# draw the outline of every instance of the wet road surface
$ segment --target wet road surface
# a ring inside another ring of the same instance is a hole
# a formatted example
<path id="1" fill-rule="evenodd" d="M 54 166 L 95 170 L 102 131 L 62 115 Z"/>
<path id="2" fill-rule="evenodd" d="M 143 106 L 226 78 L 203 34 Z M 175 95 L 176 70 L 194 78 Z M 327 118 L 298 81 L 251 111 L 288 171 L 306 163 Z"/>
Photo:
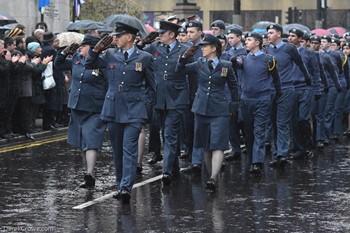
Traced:
<path id="1" fill-rule="evenodd" d="M 130 205 L 122 205 L 121 202 L 110 197 L 115 190 L 114 183 L 114 167 L 109 143 L 106 141 L 102 152 L 98 160 L 95 175 L 97 179 L 95 191 L 90 191 L 77 188 L 83 178 L 82 160 L 79 151 L 68 146 L 62 136 L 58 141 L 40 145 L 40 140 L 37 146 L 8 151 L 3 147 L 0 156 L 0 232 L 7 232 L 169 232 L 350 232 L 350 140 L 344 138 L 339 144 L 327 147 L 323 152 L 315 152 L 315 157 L 307 160 L 293 161 L 283 171 L 271 169 L 265 164 L 264 176 L 252 177 L 248 172 L 248 165 L 244 155 L 240 161 L 228 162 L 220 175 L 216 193 L 208 193 L 204 188 L 204 184 L 209 175 L 203 170 L 201 178 L 183 172 L 169 187 L 163 187 L 160 179 L 161 163 L 151 166 L 144 163 L 143 175 L 138 176 L 136 183 L 146 181 L 133 190 Z M 104 199 L 85 208 L 73 209 L 102 196 Z M 145 155 L 144 162 L 148 159 L 149 155 Z M 153 181 L 149 179 L 160 176 Z"/>

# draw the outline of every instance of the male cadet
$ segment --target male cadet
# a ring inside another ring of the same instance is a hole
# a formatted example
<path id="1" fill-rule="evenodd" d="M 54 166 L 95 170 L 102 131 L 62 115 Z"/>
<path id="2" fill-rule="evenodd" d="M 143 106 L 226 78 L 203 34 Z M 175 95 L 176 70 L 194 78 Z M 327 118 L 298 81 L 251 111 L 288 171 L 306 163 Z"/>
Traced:
<path id="1" fill-rule="evenodd" d="M 194 133 L 194 115 L 191 111 L 192 106 L 198 86 L 196 78 L 189 75 L 188 79 L 189 83 L 190 97 L 190 105 L 186 112 L 187 117 L 185 118 L 188 120 L 186 123 L 187 128 L 189 157 L 191 164 L 186 170 L 192 172 L 197 175 L 201 173 L 201 169 L 203 162 L 204 149 L 202 148 L 193 147 Z M 202 23 L 198 21 L 192 20 L 194 21 L 190 21 L 186 24 L 187 34 L 192 45 L 197 45 L 200 43 L 203 29 Z M 197 61 L 203 55 L 201 49 L 197 49 L 193 56 L 193 61 Z"/>
<path id="2" fill-rule="evenodd" d="M 243 124 L 242 126 L 243 121 L 240 110 L 240 103 L 237 111 L 230 119 L 229 139 L 232 149 L 231 153 L 224 158 L 229 161 L 239 159 L 241 155 L 240 140 L 240 127 L 243 131 Z M 231 47 L 228 53 L 228 60 L 233 57 L 238 58 L 238 57 L 243 58 L 248 54 L 245 48 L 242 43 L 242 30 L 236 28 L 232 28 L 234 29 L 229 29 L 227 33 L 228 41 Z M 238 88 L 238 92 L 239 90 L 238 96 L 240 96 L 241 90 L 241 85 L 242 71 L 241 69 L 237 69 L 233 66 L 235 74 L 237 78 Z M 228 89 L 226 86 L 226 92 Z"/>
<path id="3" fill-rule="evenodd" d="M 187 35 L 187 31 L 185 27 L 180 27 L 178 31 L 177 41 L 178 40 L 180 42 L 185 44 L 189 46 L 191 45 L 190 42 L 189 37 Z"/>
<path id="4" fill-rule="evenodd" d="M 337 38 L 332 38 L 331 41 L 331 50 L 334 54 L 335 57 L 336 53 L 340 58 L 341 64 L 340 68 L 339 77 L 340 80 L 345 79 L 345 84 L 346 84 L 345 88 L 342 88 L 342 91 L 338 94 L 335 102 L 334 111 L 333 130 L 333 134 L 332 139 L 336 140 L 336 142 L 339 138 L 339 137 L 343 135 L 343 129 L 342 125 L 343 115 L 343 111 L 345 106 L 347 91 L 349 89 L 350 85 L 350 80 L 349 71 L 348 60 L 347 58 L 340 49 L 341 48 L 340 44 L 340 40 Z"/>
<path id="5" fill-rule="evenodd" d="M 225 33 L 225 25 L 224 21 L 220 20 L 216 20 L 211 23 L 210 31 L 211 30 L 214 36 L 220 35 Z"/>
<path id="6" fill-rule="evenodd" d="M 339 93 L 341 90 L 340 84 L 339 82 L 337 73 L 335 71 L 333 64 L 329 55 L 322 51 L 321 53 L 320 49 L 321 37 L 316 35 L 310 36 L 310 50 L 314 52 L 319 56 L 320 68 L 320 76 L 324 75 L 327 81 L 323 81 L 323 92 L 321 98 L 315 102 L 314 111 L 315 125 L 314 129 L 315 131 L 316 148 L 320 150 L 324 149 L 324 142 L 327 138 L 326 137 L 325 125 L 326 107 L 328 96 L 336 94 L 337 90 Z"/>
<path id="7" fill-rule="evenodd" d="M 293 109 L 295 94 L 294 86 L 293 85 L 296 80 L 296 77 L 293 71 L 296 64 L 301 72 L 307 85 L 311 85 L 310 77 L 305 67 L 301 57 L 297 49 L 294 45 L 289 44 L 282 41 L 282 37 L 283 29 L 281 25 L 277 24 L 270 24 L 267 28 L 268 38 L 271 46 L 267 49 L 267 53 L 275 57 L 278 64 L 278 68 L 280 76 L 282 89 L 282 94 L 274 100 L 272 110 L 272 118 L 271 120 L 274 131 L 274 138 L 275 150 L 273 158 L 273 161 L 270 162 L 270 166 L 275 167 L 284 167 L 287 163 L 286 157 L 288 153 L 290 142 L 290 120 Z"/>
<path id="8" fill-rule="evenodd" d="M 321 38 L 321 48 L 325 53 L 329 55 L 334 66 L 333 66 L 338 76 L 339 82 L 341 87 L 340 92 L 337 93 L 334 89 L 329 91 L 326 105 L 325 114 L 325 136 L 324 145 L 328 145 L 333 132 L 333 124 L 335 117 L 335 107 L 337 99 L 342 99 L 346 92 L 348 85 L 344 75 L 343 66 L 343 61 L 341 55 L 337 52 L 333 52 L 330 47 L 331 47 L 331 37 L 328 35 L 323 35 Z M 337 96 L 340 95 L 340 98 Z"/>
<path id="9" fill-rule="evenodd" d="M 115 166 L 116 178 L 116 184 L 119 191 L 112 196 L 117 199 L 121 198 L 122 202 L 126 204 L 130 202 L 130 195 L 134 182 L 137 168 L 138 148 L 138 138 L 143 125 L 151 116 L 152 107 L 155 97 L 155 89 L 156 85 L 154 75 L 154 63 L 151 55 L 138 49 L 134 44 L 136 35 L 139 30 L 129 25 L 117 22 L 115 30 L 116 42 L 118 48 L 108 48 L 113 39 L 109 34 L 99 41 L 93 49 L 90 49 L 86 63 L 86 67 L 91 69 L 102 68 L 104 71 L 109 84 L 101 114 L 101 118 L 106 121 L 112 147 Z M 101 56 L 100 53 L 106 50 Z"/>
<path id="10" fill-rule="evenodd" d="M 179 147 L 179 129 L 180 121 L 185 109 L 187 109 L 189 105 L 189 95 L 186 75 L 179 74 L 175 74 L 175 68 L 179 57 L 188 47 L 176 40 L 180 26 L 166 21 L 160 21 L 159 37 L 159 41 L 154 42 L 144 49 L 152 55 L 155 67 L 154 74 L 156 78 L 157 87 L 156 90 L 156 101 L 155 108 L 162 120 L 161 127 L 162 125 L 164 136 L 164 149 L 163 172 L 162 182 L 166 185 L 170 185 L 173 176 L 179 173 L 179 163 L 178 159 Z"/>
<path id="11" fill-rule="evenodd" d="M 304 33 L 303 31 L 297 28 L 292 28 L 289 32 L 289 42 L 297 47 L 297 49 L 312 79 L 312 86 L 306 84 L 304 77 L 299 68 L 295 66 L 293 72 L 296 80 L 294 81 L 295 95 L 295 104 L 293 108 L 291 119 L 292 145 L 292 153 L 289 159 L 298 159 L 306 156 L 310 157 L 313 153 L 311 151 L 307 151 L 312 145 L 312 135 L 310 122 L 311 116 L 311 108 L 313 97 L 317 100 L 321 97 L 320 71 L 316 54 L 301 46 L 300 42 L 303 37 Z"/>

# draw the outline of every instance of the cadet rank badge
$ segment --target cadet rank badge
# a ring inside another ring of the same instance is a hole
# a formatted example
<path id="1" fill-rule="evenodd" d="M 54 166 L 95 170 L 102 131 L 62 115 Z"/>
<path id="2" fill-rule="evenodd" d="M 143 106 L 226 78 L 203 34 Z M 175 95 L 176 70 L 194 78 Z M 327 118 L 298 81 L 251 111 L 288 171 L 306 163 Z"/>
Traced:
<path id="1" fill-rule="evenodd" d="M 135 65 L 135 71 L 142 71 L 142 63 L 140 62 L 136 62 Z"/>
<path id="2" fill-rule="evenodd" d="M 92 75 L 97 76 L 95 77 L 99 76 L 99 69 L 95 69 L 93 70 L 92 71 Z"/>
<path id="3" fill-rule="evenodd" d="M 224 68 L 226 67 L 222 68 L 221 76 L 223 77 L 227 77 L 228 69 L 229 68 Z"/>

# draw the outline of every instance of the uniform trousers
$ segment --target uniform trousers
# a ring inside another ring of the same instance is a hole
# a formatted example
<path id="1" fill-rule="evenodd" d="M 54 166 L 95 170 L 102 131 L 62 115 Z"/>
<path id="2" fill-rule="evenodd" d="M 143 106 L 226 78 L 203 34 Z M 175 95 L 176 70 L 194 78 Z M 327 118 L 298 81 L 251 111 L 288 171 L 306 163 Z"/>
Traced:
<path id="1" fill-rule="evenodd" d="M 271 100 L 248 100 L 242 99 L 242 113 L 244 121 L 245 132 L 247 149 L 248 149 L 248 159 L 253 163 L 263 163 L 265 159 L 265 153 L 266 155 L 265 146 L 265 135 L 267 123 L 269 122 L 271 115 L 271 108 L 272 104 Z"/>
<path id="2" fill-rule="evenodd" d="M 124 123 L 108 122 L 107 125 L 111 143 L 113 151 L 113 156 L 115 165 L 116 183 L 118 190 L 126 190 L 129 192 L 131 192 L 134 182 L 136 174 L 137 163 L 138 153 L 138 140 L 141 129 L 143 124 L 142 122 L 128 123 Z"/>

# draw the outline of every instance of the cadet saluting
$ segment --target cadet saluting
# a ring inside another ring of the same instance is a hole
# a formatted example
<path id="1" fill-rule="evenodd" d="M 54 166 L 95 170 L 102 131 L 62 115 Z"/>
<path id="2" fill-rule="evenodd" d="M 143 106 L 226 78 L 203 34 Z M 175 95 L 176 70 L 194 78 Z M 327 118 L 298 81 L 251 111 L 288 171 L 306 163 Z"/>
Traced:
<path id="1" fill-rule="evenodd" d="M 107 89 L 107 83 L 101 70 L 86 69 L 84 66 L 86 61 L 85 58 L 90 48 L 96 45 L 100 38 L 89 35 L 85 35 L 83 40 L 80 45 L 80 51 L 75 53 L 78 46 L 76 43 L 69 46 L 56 56 L 55 63 L 55 68 L 62 70 L 68 70 L 72 69 L 72 82 L 68 102 L 68 106 L 71 110 L 71 114 L 68 132 L 68 143 L 79 148 L 83 153 L 83 158 L 86 164 L 86 174 L 84 178 L 85 182 L 79 187 L 92 189 L 95 185 L 95 180 L 93 173 L 97 157 L 97 150 L 102 147 L 106 126 L 105 122 L 100 119 L 100 115 Z M 73 58 L 67 58 L 67 56 L 74 54 Z"/>
<path id="2" fill-rule="evenodd" d="M 126 24 L 117 22 L 115 31 L 116 43 L 119 49 L 113 48 L 108 49 L 105 53 L 99 56 L 99 53 L 105 50 L 113 40 L 111 36 L 107 36 L 98 42 L 94 49 L 90 50 L 87 58 L 86 67 L 91 68 L 102 68 L 106 69 L 105 75 L 108 81 L 109 85 L 101 115 L 101 119 L 106 120 L 112 146 L 116 172 L 116 182 L 118 190 L 114 197 L 118 199 L 121 197 L 123 203 L 130 203 L 130 195 L 136 174 L 138 151 L 138 139 L 142 126 L 150 116 L 155 94 L 155 83 L 152 56 L 145 52 L 138 50 L 134 45 L 137 29 Z M 145 90 L 142 88 L 145 80 Z"/>
<path id="3" fill-rule="evenodd" d="M 220 172 L 224 157 L 224 150 L 228 149 L 228 134 L 230 110 L 237 108 L 237 103 L 238 99 L 237 92 L 237 82 L 233 72 L 232 66 L 230 62 L 218 59 L 222 54 L 220 40 L 214 36 L 206 34 L 200 44 L 203 45 L 202 49 L 203 57 L 193 63 L 187 64 L 186 63 L 198 47 L 194 46 L 190 48 L 181 56 L 176 69 L 177 72 L 183 72 L 194 75 L 198 80 L 198 87 L 192 108 L 195 115 L 195 124 L 194 147 L 205 148 L 204 156 L 206 167 L 211 176 L 205 187 L 211 191 L 215 191 L 218 172 Z M 229 107 L 229 100 L 226 98 L 225 89 L 226 82 L 231 90 L 232 108 Z"/>

